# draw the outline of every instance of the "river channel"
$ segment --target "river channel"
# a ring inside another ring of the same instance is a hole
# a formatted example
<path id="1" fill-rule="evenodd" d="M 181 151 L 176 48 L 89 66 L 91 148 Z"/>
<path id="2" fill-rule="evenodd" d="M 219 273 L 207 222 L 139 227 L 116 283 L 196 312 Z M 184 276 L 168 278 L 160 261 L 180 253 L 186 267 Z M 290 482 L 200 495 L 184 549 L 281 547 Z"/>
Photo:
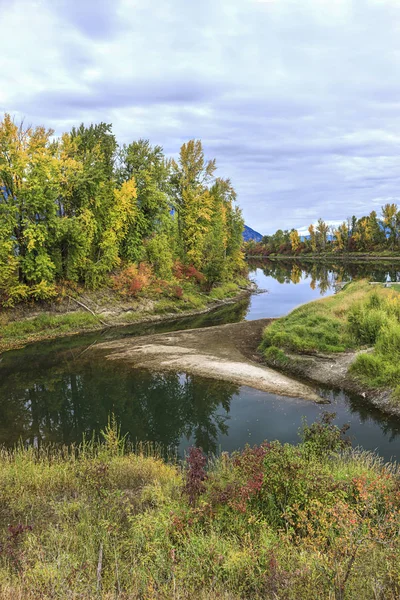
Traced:
<path id="1" fill-rule="evenodd" d="M 132 442 L 155 442 L 166 448 L 176 449 L 181 456 L 190 445 L 199 445 L 207 452 L 231 451 L 241 448 L 247 443 L 254 444 L 275 439 L 285 442 L 296 442 L 303 418 L 312 423 L 324 411 L 335 412 L 337 424 L 348 423 L 353 445 L 376 451 L 385 459 L 400 459 L 400 419 L 387 416 L 369 405 L 361 398 L 343 393 L 340 388 L 323 390 L 324 395 L 331 401 L 331 405 L 319 405 L 296 398 L 286 398 L 225 382 L 178 372 L 155 372 L 133 369 L 128 365 L 102 361 L 86 351 L 92 344 L 108 339 L 208 326 L 284 315 L 298 305 L 335 292 L 337 283 L 361 276 L 384 282 L 388 275 L 395 281 L 399 274 L 381 264 L 323 266 L 276 261 L 262 261 L 251 265 L 251 277 L 263 291 L 242 302 L 222 307 L 209 314 L 151 325 L 134 326 L 29 345 L 23 349 L 4 353 L 0 358 L 0 444 L 10 447 L 19 442 L 36 445 L 46 442 L 61 444 L 79 443 L 104 429 L 111 414 L 115 415 L 123 434 L 127 434 Z"/>

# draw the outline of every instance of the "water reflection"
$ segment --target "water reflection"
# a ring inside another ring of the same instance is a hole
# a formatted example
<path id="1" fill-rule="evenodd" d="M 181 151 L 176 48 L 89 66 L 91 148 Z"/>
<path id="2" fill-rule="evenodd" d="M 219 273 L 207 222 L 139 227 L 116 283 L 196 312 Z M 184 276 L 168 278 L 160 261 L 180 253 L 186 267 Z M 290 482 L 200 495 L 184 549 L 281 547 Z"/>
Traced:
<path id="1" fill-rule="evenodd" d="M 218 435 L 227 435 L 228 429 L 226 422 L 232 396 L 238 392 L 237 386 L 214 380 L 209 380 L 176 373 L 154 373 L 147 371 L 133 371 L 121 365 L 104 364 L 100 361 L 75 364 L 66 360 L 62 365 L 42 368 L 39 376 L 34 363 L 24 365 L 24 374 L 11 374 L 0 386 L 0 397 L 8 399 L 0 404 L 0 443 L 12 447 L 18 440 L 37 445 L 44 441 L 68 444 L 81 441 L 84 435 L 90 437 L 105 427 L 110 414 L 114 414 L 121 425 L 123 434 L 127 433 L 132 441 L 137 440 L 159 442 L 165 447 L 178 446 L 182 437 L 193 439 L 196 444 L 211 452 L 216 452 Z"/>
<path id="2" fill-rule="evenodd" d="M 245 318 L 280 316 L 302 302 L 333 292 L 334 285 L 341 280 L 368 275 L 376 280 L 385 278 L 384 268 L 371 271 L 371 265 L 345 265 L 333 266 L 264 260 L 251 265 L 257 267 L 255 276 L 259 286 L 270 291 L 237 304 L 225 306 L 213 313 L 166 323 L 140 325 L 31 345 L 22 350 L 2 354 L 0 362 L 0 444 L 10 447 L 20 440 L 33 444 L 48 442 L 70 444 L 99 433 L 106 425 L 110 414 L 114 413 L 124 433 L 128 434 L 131 440 L 158 442 L 165 447 L 179 447 L 181 452 L 194 442 L 208 452 L 215 452 L 219 449 L 230 451 L 243 447 L 245 443 L 260 443 L 265 439 L 279 439 L 283 442 L 296 442 L 303 415 L 311 422 L 325 409 L 337 412 L 337 424 L 349 423 L 353 442 L 371 450 L 377 448 L 380 454 L 388 459 L 392 456 L 400 457 L 400 419 L 388 416 L 368 405 L 364 399 L 343 394 L 340 390 L 325 390 L 332 404 L 325 407 L 298 399 L 279 397 L 249 388 L 181 373 L 155 373 L 144 370 L 135 370 L 121 363 L 109 363 L 99 354 L 86 351 L 95 343 L 106 339 L 165 332 L 239 321 Z"/>
<path id="3" fill-rule="evenodd" d="M 82 348 L 64 349 L 49 353 L 49 345 L 43 352 L 26 354 L 22 370 L 13 369 L 9 358 L 2 367 L 2 377 L 0 387 L 0 443 L 10 447 L 20 440 L 35 445 L 47 442 L 70 444 L 99 433 L 106 425 L 110 414 L 114 414 L 121 425 L 122 433 L 128 435 L 130 440 L 158 442 L 164 447 L 179 447 L 181 454 L 189 445 L 196 444 L 206 451 L 215 453 L 220 449 L 231 451 L 242 447 L 247 443 L 260 443 L 265 439 L 279 439 L 283 442 L 296 442 L 303 415 L 312 423 L 326 409 L 337 412 L 337 423 L 349 422 L 353 442 L 371 450 L 377 448 L 386 459 L 399 454 L 400 420 L 385 415 L 358 398 L 343 394 L 340 390 L 328 390 L 324 392 L 332 404 L 322 406 L 298 399 L 282 398 L 245 387 L 181 373 L 156 373 L 144 370 L 135 370 L 121 363 L 108 363 L 98 355 L 81 354 Z"/>
<path id="4" fill-rule="evenodd" d="M 90 437 L 105 427 L 112 412 L 121 424 L 123 433 L 128 433 L 131 440 L 159 442 L 165 447 L 178 446 L 183 438 L 189 438 L 209 452 L 216 452 L 218 435 L 227 435 L 226 421 L 232 396 L 238 392 L 238 387 L 228 383 L 175 373 L 154 373 L 144 370 L 133 370 L 123 364 L 110 363 L 85 351 L 98 341 L 110 338 L 157 333 L 242 320 L 248 307 L 248 300 L 234 305 L 228 305 L 213 313 L 168 323 L 153 324 L 113 330 L 31 345 L 22 350 L 4 353 L 0 362 L 0 444 L 10 447 L 20 440 L 35 445 L 44 441 L 69 444 L 82 441 L 83 435 Z"/>
<path id="5" fill-rule="evenodd" d="M 329 263 L 286 260 L 272 260 L 268 259 L 256 260 L 248 260 L 250 270 L 260 269 L 266 277 L 271 277 L 281 284 L 298 284 L 303 280 L 307 280 L 312 291 L 318 289 L 321 295 L 325 295 L 329 290 L 333 290 L 340 283 L 359 278 L 365 278 L 375 281 L 385 282 L 388 276 L 392 282 L 400 281 L 400 273 L 399 266 L 390 262 L 361 262 L 356 263 L 346 262 L 336 262 Z"/>

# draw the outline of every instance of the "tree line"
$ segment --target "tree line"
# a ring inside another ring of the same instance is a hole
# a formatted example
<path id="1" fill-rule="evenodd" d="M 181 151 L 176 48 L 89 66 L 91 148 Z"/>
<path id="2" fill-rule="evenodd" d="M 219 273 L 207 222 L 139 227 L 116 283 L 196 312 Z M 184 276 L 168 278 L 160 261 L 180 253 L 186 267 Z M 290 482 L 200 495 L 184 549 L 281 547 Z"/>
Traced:
<path id="1" fill-rule="evenodd" d="M 57 283 L 65 281 L 81 284 L 92 289 L 107 283 L 111 274 L 130 265 L 149 264 L 156 277 L 167 280 L 173 277 L 177 262 L 200 270 L 207 285 L 232 279 L 243 267 L 242 244 L 243 221 L 240 209 L 235 204 L 236 194 L 229 180 L 216 177 L 216 160 L 206 160 L 201 141 L 193 139 L 182 145 L 177 160 L 165 158 L 162 147 L 143 139 L 122 146 L 118 144 L 110 124 L 102 123 L 76 127 L 56 138 L 50 129 L 17 124 L 7 113 L 0 123 L 0 303 L 7 306 L 24 299 L 48 299 L 55 294 Z"/>
<path id="2" fill-rule="evenodd" d="M 298 255 L 302 254 L 325 253 L 339 254 L 355 252 L 374 252 L 378 253 L 387 251 L 392 252 L 400 251 L 400 211 L 396 203 L 387 203 L 382 207 L 380 218 L 375 210 L 368 215 L 360 218 L 353 216 L 344 221 L 338 226 L 330 225 L 320 218 L 316 225 L 312 224 L 308 227 L 308 234 L 302 236 L 296 229 L 288 230 L 279 229 L 274 234 L 263 236 L 260 243 L 249 242 L 246 249 L 247 255 L 258 256 L 267 256 L 271 254 Z"/>

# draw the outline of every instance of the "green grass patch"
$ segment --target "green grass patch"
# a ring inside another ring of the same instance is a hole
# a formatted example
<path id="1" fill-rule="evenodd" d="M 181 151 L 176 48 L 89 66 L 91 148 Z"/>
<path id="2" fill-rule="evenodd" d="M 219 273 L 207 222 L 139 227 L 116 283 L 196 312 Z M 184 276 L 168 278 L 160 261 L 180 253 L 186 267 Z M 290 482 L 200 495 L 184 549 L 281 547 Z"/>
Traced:
<path id="1" fill-rule="evenodd" d="M 62 314 L 52 314 L 44 313 L 30 319 L 22 321 L 12 321 L 2 326 L 0 330 L 0 340 L 22 340 L 28 337 L 40 334 L 44 337 L 48 334 L 61 333 L 65 333 L 95 326 L 99 324 L 99 320 L 88 312 L 79 311 L 77 312 Z"/>
<path id="2" fill-rule="evenodd" d="M 360 354 L 351 367 L 351 372 L 366 384 L 373 387 L 383 387 L 395 389 L 400 383 L 400 295 L 396 289 L 370 285 L 365 281 L 351 282 L 339 293 L 333 296 L 309 303 L 296 309 L 287 316 L 277 320 L 265 329 L 260 347 L 268 363 L 276 363 L 284 360 L 282 356 L 277 354 L 277 350 L 298 353 L 335 353 L 364 348 L 374 348 L 374 353 Z"/>
<path id="3" fill-rule="evenodd" d="M 238 285 L 234 283 L 230 282 L 231 283 L 225 283 L 213 288 L 209 294 L 209 298 L 213 300 L 220 300 L 233 297 L 238 293 Z"/>
<path id="4" fill-rule="evenodd" d="M 205 307 L 206 305 L 206 300 L 204 296 L 205 295 L 200 295 L 192 292 L 190 293 L 185 293 L 185 294 L 183 298 L 189 309 L 201 309 Z"/>
<path id="5" fill-rule="evenodd" d="M 270 346 L 265 349 L 264 355 L 269 364 L 276 366 L 281 367 L 285 366 L 289 360 L 285 353 L 281 349 L 274 346 Z"/>
<path id="6" fill-rule="evenodd" d="M 156 301 L 153 310 L 155 314 L 167 314 L 171 313 L 176 314 L 180 313 L 185 310 L 185 306 L 182 300 L 174 299 L 163 299 Z"/>

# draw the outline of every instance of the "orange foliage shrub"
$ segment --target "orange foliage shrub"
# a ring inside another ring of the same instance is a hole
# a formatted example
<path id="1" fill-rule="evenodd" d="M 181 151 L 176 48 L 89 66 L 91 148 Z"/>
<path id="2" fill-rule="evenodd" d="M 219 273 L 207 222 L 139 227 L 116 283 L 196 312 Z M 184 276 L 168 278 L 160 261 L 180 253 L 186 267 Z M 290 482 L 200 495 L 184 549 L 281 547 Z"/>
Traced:
<path id="1" fill-rule="evenodd" d="M 154 277 L 151 265 L 143 262 L 138 265 L 132 265 L 121 271 L 119 274 L 112 277 L 113 287 L 124 296 L 137 296 L 140 292 L 149 287 L 152 282 Z"/>

